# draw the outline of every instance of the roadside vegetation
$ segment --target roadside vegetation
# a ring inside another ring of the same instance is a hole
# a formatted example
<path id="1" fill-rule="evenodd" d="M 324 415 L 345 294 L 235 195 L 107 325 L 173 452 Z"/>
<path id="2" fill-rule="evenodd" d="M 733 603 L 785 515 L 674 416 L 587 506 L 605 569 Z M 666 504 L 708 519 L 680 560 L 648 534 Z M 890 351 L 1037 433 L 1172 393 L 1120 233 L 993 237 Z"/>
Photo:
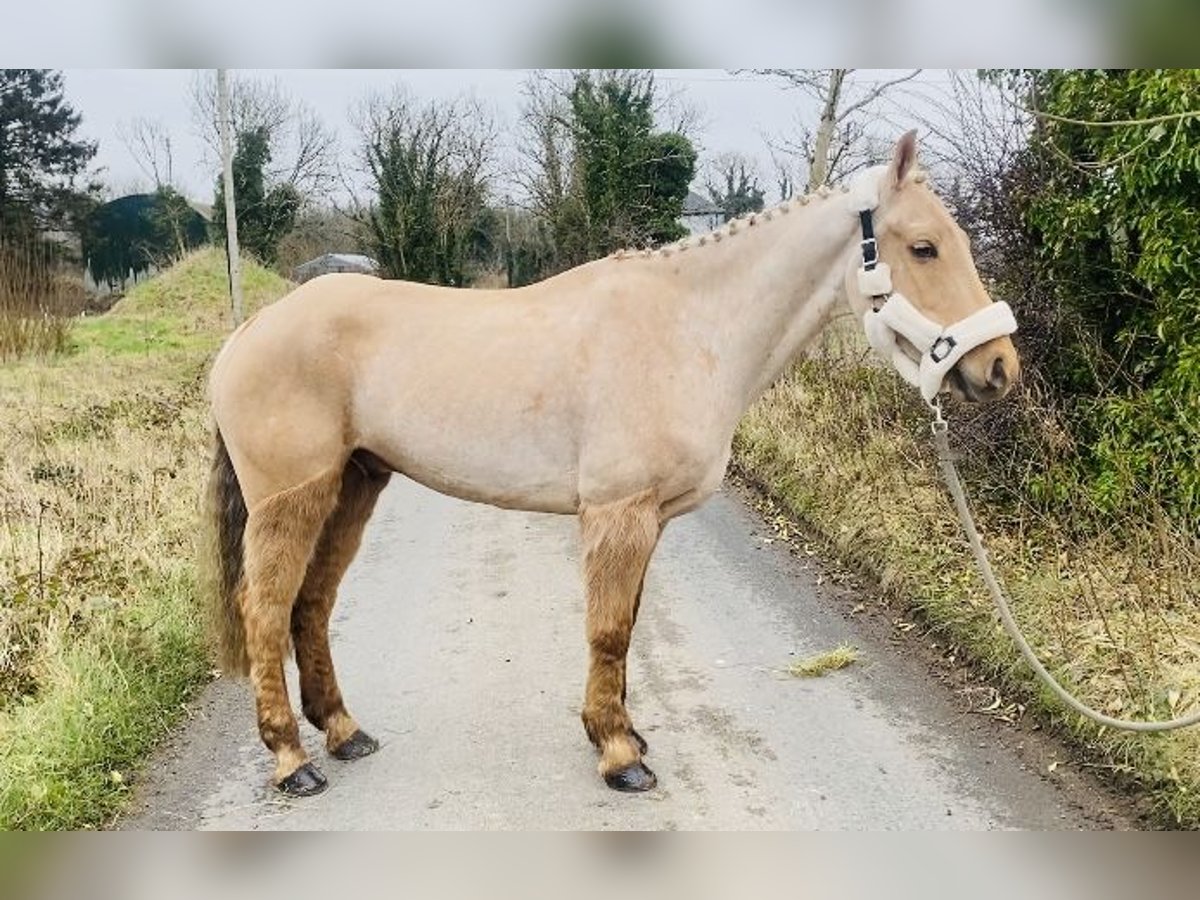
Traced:
<path id="1" fill-rule="evenodd" d="M 183 701 L 208 675 L 193 553 L 208 446 L 203 387 L 207 362 L 229 328 L 224 255 L 209 249 L 195 252 L 158 277 L 137 286 L 104 317 L 76 320 L 60 353 L 9 361 L 0 373 L 0 828 L 59 829 L 101 825 L 125 799 L 136 762 L 181 714 Z M 281 297 L 289 283 L 248 261 L 243 268 L 249 310 Z"/>
<path id="2" fill-rule="evenodd" d="M 1029 116 L 1021 140 L 1001 146 L 975 99 L 957 107 L 966 134 L 977 125 L 976 140 L 943 146 L 942 186 L 974 238 L 981 270 L 997 298 L 1010 301 L 1023 328 L 1015 337 L 1024 362 L 1023 384 L 1008 400 L 989 408 L 951 407 L 951 436 L 990 555 L 1020 621 L 1050 669 L 1092 706 L 1122 718 L 1168 718 L 1188 713 L 1200 699 L 1200 506 L 1197 502 L 1200 395 L 1195 276 L 1200 247 L 1194 212 L 1200 199 L 1200 116 L 1188 115 L 1200 86 L 1195 72 L 1000 73 L 990 76 L 1013 108 L 1033 96 L 1045 115 Z M 912 607 L 950 657 L 972 660 L 1011 692 L 1010 718 L 1028 709 L 1057 724 L 1076 742 L 1084 762 L 1146 789 L 1163 823 L 1200 827 L 1200 730 L 1157 735 L 1116 734 L 1066 712 L 1034 679 L 999 626 L 937 472 L 926 411 L 909 387 L 871 359 L 855 326 L 842 322 L 750 412 L 737 436 L 737 464 L 775 500 L 779 513 L 799 520 L 845 560 L 875 580 L 893 600 Z M 1090 125 L 1096 120 L 1127 122 L 1119 127 Z"/>

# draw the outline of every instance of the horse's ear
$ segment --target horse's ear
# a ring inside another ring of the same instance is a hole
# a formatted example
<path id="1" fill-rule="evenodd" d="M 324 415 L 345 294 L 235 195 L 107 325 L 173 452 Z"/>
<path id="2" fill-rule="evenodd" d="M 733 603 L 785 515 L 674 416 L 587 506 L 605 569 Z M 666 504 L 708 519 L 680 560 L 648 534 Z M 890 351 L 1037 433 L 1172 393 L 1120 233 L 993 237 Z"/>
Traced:
<path id="1" fill-rule="evenodd" d="M 915 166 L 917 158 L 916 130 L 914 129 L 905 133 L 897 142 L 889 169 L 893 186 L 899 186 Z"/>

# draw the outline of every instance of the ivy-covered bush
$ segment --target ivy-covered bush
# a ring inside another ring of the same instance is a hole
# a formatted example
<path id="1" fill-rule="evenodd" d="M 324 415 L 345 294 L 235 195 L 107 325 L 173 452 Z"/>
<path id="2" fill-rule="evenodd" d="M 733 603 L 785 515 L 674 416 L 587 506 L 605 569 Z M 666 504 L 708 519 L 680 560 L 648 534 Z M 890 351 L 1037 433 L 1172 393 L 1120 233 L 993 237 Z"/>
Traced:
<path id="1" fill-rule="evenodd" d="M 1063 344 L 1053 360 L 1052 384 L 1064 399 L 1085 481 L 1095 503 L 1114 513 L 1152 501 L 1187 523 L 1200 522 L 1200 74 L 1200 70 L 1082 71 L 1038 72 L 1025 76 L 1040 114 L 1024 165 L 1035 174 L 1019 204 L 1031 238 L 1037 282 L 1069 314 L 1070 329 L 1057 336 Z"/>

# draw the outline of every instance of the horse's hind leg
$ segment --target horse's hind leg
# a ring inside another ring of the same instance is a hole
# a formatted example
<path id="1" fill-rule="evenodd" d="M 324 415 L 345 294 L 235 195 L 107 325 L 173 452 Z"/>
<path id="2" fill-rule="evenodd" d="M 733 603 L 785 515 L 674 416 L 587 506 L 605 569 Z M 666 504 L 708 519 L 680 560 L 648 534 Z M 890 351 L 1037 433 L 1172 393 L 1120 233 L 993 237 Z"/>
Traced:
<path id="1" fill-rule="evenodd" d="M 378 742 L 359 728 L 346 709 L 337 683 L 329 645 L 328 627 L 339 584 L 359 548 L 363 532 L 380 493 L 389 480 L 390 473 L 371 468 L 353 459 L 346 467 L 336 508 L 327 520 L 292 613 L 291 628 L 299 671 L 302 706 L 306 718 L 315 726 L 325 732 L 327 749 L 336 758 L 346 760 L 362 757 L 378 750 Z"/>
<path id="2" fill-rule="evenodd" d="M 241 598 L 252 684 L 255 691 L 260 737 L 276 758 L 275 783 L 284 794 L 301 795 L 315 794 L 325 787 L 325 778 L 308 760 L 300 744 L 297 723 L 290 706 L 284 675 L 284 660 L 288 651 L 289 625 L 294 604 L 326 518 L 335 505 L 341 472 L 332 472 L 260 500 L 249 510 L 244 538 L 245 582 Z"/>
<path id="3" fill-rule="evenodd" d="M 601 752 L 599 771 L 609 786 L 622 791 L 644 791 L 655 787 L 656 777 L 641 761 L 644 744 L 635 732 L 624 703 L 626 659 L 645 572 L 661 531 L 658 504 L 651 491 L 617 502 L 586 507 L 579 513 L 584 547 L 584 574 L 587 597 L 587 636 L 590 648 L 590 665 L 582 717 L 586 733 Z"/>

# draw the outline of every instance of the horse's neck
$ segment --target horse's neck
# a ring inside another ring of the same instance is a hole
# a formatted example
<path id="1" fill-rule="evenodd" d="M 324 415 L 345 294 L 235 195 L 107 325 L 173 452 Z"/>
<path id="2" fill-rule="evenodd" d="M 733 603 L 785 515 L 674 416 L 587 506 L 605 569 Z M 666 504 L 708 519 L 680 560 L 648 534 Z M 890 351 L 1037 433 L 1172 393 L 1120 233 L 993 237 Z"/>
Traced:
<path id="1" fill-rule="evenodd" d="M 846 256 L 857 235 L 858 222 L 845 195 L 837 191 L 826 198 L 814 196 L 807 202 L 789 201 L 786 212 L 780 207 L 773 208 L 769 220 L 761 213 L 752 227 L 742 220 L 731 234 L 727 225 L 721 231 L 722 237 L 715 244 L 710 234 L 702 247 L 694 237 L 682 258 L 681 273 L 690 283 L 689 298 L 691 317 L 718 358 L 721 384 L 738 417 L 781 373 L 793 356 L 816 336 L 828 320 L 840 296 Z"/>

